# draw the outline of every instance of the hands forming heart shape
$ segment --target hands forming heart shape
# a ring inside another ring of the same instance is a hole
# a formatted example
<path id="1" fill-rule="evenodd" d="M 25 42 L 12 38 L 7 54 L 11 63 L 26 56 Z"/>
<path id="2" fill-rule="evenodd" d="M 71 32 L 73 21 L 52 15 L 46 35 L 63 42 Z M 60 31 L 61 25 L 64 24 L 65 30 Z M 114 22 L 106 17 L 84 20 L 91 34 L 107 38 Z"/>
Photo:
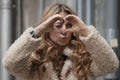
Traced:
<path id="1" fill-rule="evenodd" d="M 66 27 L 66 31 L 67 31 L 75 33 L 81 34 L 85 36 L 87 36 L 89 31 L 86 24 L 77 16 L 72 14 L 68 15 L 67 15 L 64 17 L 63 17 L 59 14 L 55 14 L 57 15 L 54 15 L 50 17 L 45 21 L 35 28 L 37 36 L 39 33 L 39 35 L 44 33 L 47 32 L 55 31 L 59 30 L 62 26 L 64 23 Z M 60 24 L 55 23 L 57 22 Z"/>

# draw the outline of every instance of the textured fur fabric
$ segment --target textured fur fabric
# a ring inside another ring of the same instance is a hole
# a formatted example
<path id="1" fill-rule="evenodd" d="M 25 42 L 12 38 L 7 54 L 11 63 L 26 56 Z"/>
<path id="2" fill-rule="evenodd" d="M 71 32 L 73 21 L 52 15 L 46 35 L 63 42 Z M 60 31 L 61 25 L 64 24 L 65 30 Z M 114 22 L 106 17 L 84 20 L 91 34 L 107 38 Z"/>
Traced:
<path id="1" fill-rule="evenodd" d="M 35 39 L 31 37 L 30 32 L 33 30 L 35 30 L 31 27 L 27 29 L 26 30 L 11 46 L 8 50 L 3 58 L 2 63 L 3 61 L 3 65 L 9 73 L 15 76 L 17 80 L 30 80 L 29 72 L 30 70 L 30 66 L 28 64 L 28 60 L 30 55 L 36 50 L 39 45 L 41 38 Z M 119 62 L 114 52 L 106 41 L 93 26 L 89 26 L 89 28 L 91 32 L 87 37 L 80 36 L 80 38 L 86 46 L 86 47 L 90 53 L 93 59 L 90 70 L 92 70 L 91 71 L 95 77 L 100 76 L 102 76 L 115 71 L 118 67 L 119 66 Z M 66 60 L 61 73 L 61 79 L 64 80 L 77 80 L 75 76 L 74 76 L 72 72 L 66 73 L 66 72 L 72 68 L 72 61 L 68 59 Z M 53 68 L 53 67 L 51 62 L 47 63 L 46 63 L 45 67 L 47 68 L 46 72 L 43 72 L 42 79 L 43 80 L 59 80 L 57 74 Z M 68 49 L 70 48 L 65 48 L 63 54 L 64 54 L 69 57 L 73 56 L 72 55 L 72 50 Z M 37 73 L 35 73 L 36 77 L 31 80 L 40 80 Z M 65 77 L 66 74 L 67 73 L 67 77 L 66 75 Z"/>

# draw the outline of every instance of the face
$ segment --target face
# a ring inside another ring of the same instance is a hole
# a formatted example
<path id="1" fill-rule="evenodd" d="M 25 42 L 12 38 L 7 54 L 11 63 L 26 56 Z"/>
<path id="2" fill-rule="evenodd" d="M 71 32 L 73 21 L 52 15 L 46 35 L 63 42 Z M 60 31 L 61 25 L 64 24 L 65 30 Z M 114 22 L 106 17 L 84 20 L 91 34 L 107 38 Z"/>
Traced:
<path id="1" fill-rule="evenodd" d="M 49 36 L 52 41 L 59 46 L 66 46 L 70 41 L 72 36 L 72 32 L 67 32 L 66 30 L 72 27 L 72 26 L 69 22 L 63 21 L 58 20 L 58 21 L 55 22 L 53 26 L 55 29 L 55 30 L 49 33 Z M 58 13 L 64 18 L 67 14 L 64 12 L 60 12 L 62 13 Z"/>

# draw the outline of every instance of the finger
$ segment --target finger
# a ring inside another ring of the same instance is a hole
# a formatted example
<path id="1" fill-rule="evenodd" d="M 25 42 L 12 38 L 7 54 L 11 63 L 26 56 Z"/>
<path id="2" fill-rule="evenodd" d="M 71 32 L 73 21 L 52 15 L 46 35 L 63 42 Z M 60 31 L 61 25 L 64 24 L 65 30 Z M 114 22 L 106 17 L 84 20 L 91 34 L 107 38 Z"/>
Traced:
<path id="1" fill-rule="evenodd" d="M 72 21 L 77 19 L 77 16 L 71 14 L 64 17 L 65 22 L 67 20 L 68 21 Z"/>
<path id="2" fill-rule="evenodd" d="M 61 20 L 62 18 L 62 16 L 58 14 L 57 14 L 53 16 L 52 15 L 49 19 L 48 17 L 48 21 L 50 21 L 52 23 L 56 22 L 57 20 Z"/>
<path id="3" fill-rule="evenodd" d="M 66 32 L 74 32 L 74 29 L 72 28 L 68 29 L 67 28 Z"/>
<path id="4" fill-rule="evenodd" d="M 70 21 L 71 23 L 75 23 L 80 25 L 84 25 L 86 24 L 82 21 L 83 20 L 78 17 L 79 16 L 73 15 L 69 15 L 67 16 L 63 19 Z"/>
<path id="5" fill-rule="evenodd" d="M 46 31 L 46 32 L 50 32 L 53 28 L 54 21 L 55 23 L 56 21 L 61 19 L 63 17 L 61 15 L 57 14 L 55 15 L 54 15 L 50 17 L 44 22 L 42 24 L 44 27 Z M 50 30 L 49 31 L 49 29 L 50 29 Z"/>

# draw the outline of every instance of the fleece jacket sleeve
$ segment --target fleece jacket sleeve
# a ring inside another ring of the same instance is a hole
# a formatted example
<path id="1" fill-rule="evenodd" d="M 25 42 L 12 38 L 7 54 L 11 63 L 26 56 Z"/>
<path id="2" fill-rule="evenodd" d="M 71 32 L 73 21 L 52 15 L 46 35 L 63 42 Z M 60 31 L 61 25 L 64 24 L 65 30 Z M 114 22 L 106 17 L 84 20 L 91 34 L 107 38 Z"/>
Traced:
<path id="1" fill-rule="evenodd" d="M 89 25 L 90 33 L 87 37 L 80 36 L 80 38 L 83 42 L 85 45 L 87 49 L 90 53 L 93 59 L 93 61 L 91 65 L 91 68 L 90 68 L 92 72 L 94 75 L 95 76 L 102 76 L 107 74 L 110 73 L 114 72 L 119 66 L 119 61 L 116 55 L 111 47 L 108 43 L 100 34 L 95 28 L 96 27 L 90 26 Z"/>
<path id="2" fill-rule="evenodd" d="M 34 30 L 32 27 L 29 27 L 29 28 L 25 30 L 23 34 L 12 44 L 5 54 L 5 55 L 2 60 L 3 65 L 6 69 L 11 74 L 15 76 L 18 76 L 27 77 L 30 71 L 30 67 L 29 66 L 28 61 L 30 54 L 31 54 L 36 50 L 40 43 L 41 38 L 36 39 L 31 36 L 30 33 L 30 32 Z"/>

